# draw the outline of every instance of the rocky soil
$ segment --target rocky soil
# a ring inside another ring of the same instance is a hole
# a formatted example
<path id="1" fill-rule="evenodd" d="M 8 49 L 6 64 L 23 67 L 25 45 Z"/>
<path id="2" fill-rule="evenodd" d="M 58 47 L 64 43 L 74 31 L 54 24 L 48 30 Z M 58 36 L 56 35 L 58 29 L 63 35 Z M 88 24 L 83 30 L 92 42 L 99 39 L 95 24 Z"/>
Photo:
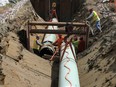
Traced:
<path id="1" fill-rule="evenodd" d="M 101 1 L 103 0 L 99 1 L 92 1 L 95 3 L 92 3 L 88 0 L 85 4 L 84 12 L 82 10 L 81 15 L 81 17 L 85 17 L 87 16 L 83 13 L 86 12 L 87 11 L 86 8 L 90 8 L 90 7 L 94 9 L 99 13 L 101 20 L 102 28 L 103 32 L 102 33 L 98 33 L 94 36 L 89 38 L 90 42 L 89 40 L 90 47 L 86 50 L 78 55 L 79 59 L 78 60 L 79 76 L 80 76 L 81 87 L 116 87 L 116 13 L 111 10 L 113 3 L 108 3 L 110 2 L 104 3 Z"/>
<path id="2" fill-rule="evenodd" d="M 37 19 L 38 20 L 43 20 L 39 17 L 36 18 L 35 14 L 30 2 L 27 0 L 22 0 L 22 1 L 17 3 L 13 8 L 11 8 L 5 12 L 6 13 L 0 15 L 1 19 L 0 24 L 0 87 L 39 87 L 50 87 L 51 85 L 51 75 L 52 71 L 51 68 L 52 68 L 50 63 L 47 61 L 33 54 L 26 50 L 22 44 L 21 45 L 20 37 L 17 35 L 18 31 L 27 29 L 27 22 L 31 20 Z M 40 84 L 42 83 L 47 83 L 45 84 Z"/>

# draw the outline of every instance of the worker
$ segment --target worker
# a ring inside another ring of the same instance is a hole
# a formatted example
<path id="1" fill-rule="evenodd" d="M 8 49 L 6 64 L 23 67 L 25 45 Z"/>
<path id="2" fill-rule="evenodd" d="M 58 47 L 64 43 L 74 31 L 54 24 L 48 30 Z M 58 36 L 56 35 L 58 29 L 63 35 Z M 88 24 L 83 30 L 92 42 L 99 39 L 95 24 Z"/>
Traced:
<path id="1" fill-rule="evenodd" d="M 59 50 L 61 47 L 62 41 L 63 43 L 64 37 L 60 34 L 57 36 L 59 37 L 53 44 L 53 45 L 57 45 Z"/>
<path id="2" fill-rule="evenodd" d="M 78 44 L 78 53 L 79 53 L 85 50 L 85 40 L 84 42 L 83 37 L 80 37 Z"/>
<path id="3" fill-rule="evenodd" d="M 39 38 L 40 39 L 38 35 L 37 34 L 35 41 L 34 39 L 33 49 L 34 53 L 38 55 L 39 55 L 39 49 L 38 51 L 39 46 L 38 48 L 39 45 L 41 48 L 42 44 L 39 42 Z"/>
<path id="4" fill-rule="evenodd" d="M 68 38 L 71 34 L 73 31 L 73 25 L 71 24 L 67 24 L 65 27 L 65 31 L 67 34 L 66 38 Z"/>
<path id="5" fill-rule="evenodd" d="M 95 23 L 96 28 L 101 32 L 102 32 L 101 28 L 100 19 L 97 13 L 97 12 L 92 9 L 89 9 L 90 15 L 86 18 L 87 20 L 91 19 L 91 23 Z"/>
<path id="6" fill-rule="evenodd" d="M 56 9 L 53 8 L 51 11 L 51 14 L 53 18 L 56 17 Z"/>
<path id="7" fill-rule="evenodd" d="M 56 50 L 52 57 L 49 59 L 50 61 L 54 60 L 54 56 L 55 56 L 57 52 L 60 57 L 60 53 L 61 45 L 64 39 L 60 33 L 58 36 L 58 39 L 52 44 L 59 47 L 57 48 L 59 49 L 55 48 Z M 58 62 L 58 61 L 57 60 L 57 62 Z"/>
<path id="8" fill-rule="evenodd" d="M 65 30 L 67 33 L 71 33 L 73 30 L 73 25 L 71 24 L 67 24 L 65 28 Z"/>
<path id="9" fill-rule="evenodd" d="M 55 18 L 59 18 L 57 17 L 56 8 L 56 3 L 54 1 L 52 4 L 52 11 L 51 9 L 50 13 L 53 19 L 55 16 Z"/>
<path id="10" fill-rule="evenodd" d="M 78 40 L 77 36 L 74 36 L 72 40 L 72 44 L 74 45 L 76 55 L 77 55 L 78 47 Z"/>
<path id="11" fill-rule="evenodd" d="M 64 38 L 61 34 L 58 35 L 58 39 L 52 44 L 59 47 L 58 48 L 59 52 L 60 53 L 61 45 L 64 39 Z M 56 48 L 56 50 L 57 50 L 57 49 Z M 60 55 L 60 54 L 59 54 L 59 55 Z"/>

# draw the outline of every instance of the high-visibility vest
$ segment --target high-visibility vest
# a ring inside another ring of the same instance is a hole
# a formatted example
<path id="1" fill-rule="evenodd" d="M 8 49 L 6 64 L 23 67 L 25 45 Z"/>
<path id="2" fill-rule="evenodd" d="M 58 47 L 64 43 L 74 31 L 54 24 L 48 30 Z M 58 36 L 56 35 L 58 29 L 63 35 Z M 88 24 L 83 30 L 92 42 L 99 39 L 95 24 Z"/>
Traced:
<path id="1" fill-rule="evenodd" d="M 33 47 L 33 49 L 38 49 L 38 44 L 37 46 L 36 40 L 34 40 Z"/>
<path id="2" fill-rule="evenodd" d="M 73 44 L 75 48 L 78 48 L 78 41 L 72 41 Z"/>
<path id="3" fill-rule="evenodd" d="M 72 43 L 74 46 L 76 54 L 78 50 L 78 41 L 74 41 L 73 39 Z"/>
<path id="4" fill-rule="evenodd" d="M 93 11 L 93 21 L 101 20 L 100 19 L 98 15 L 97 12 Z"/>

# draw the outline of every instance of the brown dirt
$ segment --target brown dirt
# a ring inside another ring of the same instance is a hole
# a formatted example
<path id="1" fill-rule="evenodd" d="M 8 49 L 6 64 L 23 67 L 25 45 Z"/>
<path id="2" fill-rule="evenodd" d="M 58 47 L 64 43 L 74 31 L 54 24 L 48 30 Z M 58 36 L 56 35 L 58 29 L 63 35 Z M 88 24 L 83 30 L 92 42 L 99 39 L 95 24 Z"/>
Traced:
<path id="1" fill-rule="evenodd" d="M 4 13 L 6 10 L 6 8 L 4 8 L 0 7 L 0 14 Z"/>
<path id="2" fill-rule="evenodd" d="M 111 15 L 111 17 L 109 17 L 109 15 L 104 19 L 102 14 L 99 13 L 102 11 L 106 11 L 107 6 L 109 6 L 108 3 L 99 3 L 106 8 L 103 9 L 101 6 L 101 8 L 98 6 L 95 7 L 95 2 L 93 1 L 87 0 L 87 6 L 85 7 L 90 7 L 94 9 L 100 14 L 101 22 L 103 29 L 102 27 L 103 32 L 102 33 L 90 38 L 92 41 L 93 45 L 89 48 L 80 54 L 78 54 L 79 59 L 78 62 L 79 75 L 80 77 L 81 87 L 115 87 L 116 85 L 116 67 L 114 67 L 116 62 L 116 55 L 115 57 L 116 49 L 115 51 L 116 45 L 116 34 L 115 29 L 116 25 L 115 24 L 116 19 L 116 15 L 114 16 Z M 110 14 L 114 13 L 111 11 L 110 11 Z M 106 23 L 102 23 L 105 21 L 106 21 Z M 112 21 L 112 17 L 113 17 L 113 19 Z M 113 23 L 111 22 L 115 22 Z M 114 32 L 115 34 L 113 34 Z"/>
<path id="3" fill-rule="evenodd" d="M 55 67 L 58 67 L 58 62 L 57 64 L 51 63 L 49 63 L 49 61 L 42 58 L 26 50 L 21 44 L 19 38 L 15 33 L 11 32 L 7 33 L 6 33 L 1 42 L 1 50 L 0 69 L 0 87 L 39 87 L 57 87 L 58 85 L 58 76 L 57 78 L 58 72 L 58 68 Z M 8 20 L 8 22 L 10 21 L 11 23 L 10 27 L 8 24 L 8 27 L 13 30 L 12 27 L 17 31 L 13 31 L 15 32 L 23 29 L 27 29 L 27 24 L 26 26 L 28 19 L 29 21 L 28 17 L 30 17 L 30 20 L 33 20 L 33 16 L 32 12 L 28 11 L 28 10 L 26 11 L 25 9 L 29 8 L 30 5 L 26 4 L 23 8 L 20 9 L 20 12 L 16 13 L 17 15 L 14 20 Z M 35 35 L 31 36 L 30 34 L 31 38 L 31 48 L 33 44 L 33 40 L 35 39 Z M 36 27 L 44 29 L 46 27 L 42 26 L 38 26 Z M 44 35 L 39 34 L 41 41 Z M 16 25 L 18 27 L 13 27 Z M 40 18 L 39 22 L 41 20 Z M 23 26 L 18 26 L 21 25 Z M 1 70 L 2 67 L 2 72 Z M 27 15 L 28 14 L 30 15 Z"/>

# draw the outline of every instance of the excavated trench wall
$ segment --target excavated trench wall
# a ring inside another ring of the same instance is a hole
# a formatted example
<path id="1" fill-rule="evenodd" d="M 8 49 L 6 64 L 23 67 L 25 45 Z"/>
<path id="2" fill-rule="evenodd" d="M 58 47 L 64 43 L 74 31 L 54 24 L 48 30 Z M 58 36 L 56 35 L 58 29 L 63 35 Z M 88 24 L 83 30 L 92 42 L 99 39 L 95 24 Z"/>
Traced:
<path id="1" fill-rule="evenodd" d="M 19 2 L 13 7 L 11 8 L 5 12 L 6 13 L 0 14 L 0 85 L 3 85 L 4 84 L 4 80 L 6 80 L 3 78 L 7 77 L 1 72 L 3 71 L 2 64 L 3 61 L 2 60 L 4 59 L 4 55 L 6 55 L 8 49 L 6 49 L 10 46 L 8 45 L 9 43 L 9 38 L 7 38 L 9 34 L 9 32 L 13 32 L 16 33 L 21 30 L 26 31 L 23 29 L 26 29 L 25 25 L 26 25 L 28 20 L 32 20 L 33 18 L 33 14 L 32 10 L 33 10 L 31 5 L 29 1 L 28 3 L 28 0 L 23 0 Z M 19 36 L 19 39 L 21 43 L 22 39 L 25 39 L 24 36 L 22 35 L 23 37 Z M 15 38 L 14 39 L 15 41 Z"/>
<path id="2" fill-rule="evenodd" d="M 29 20 L 34 20 L 34 18 L 35 14 L 31 4 L 29 0 L 23 0 L 19 2 L 11 8 L 8 9 L 5 13 L 1 14 L 0 15 L 0 39 L 4 37 L 6 33 L 11 31 L 17 33 L 19 36 L 20 41 L 26 49 L 27 47 L 26 34 L 27 24 Z"/>

